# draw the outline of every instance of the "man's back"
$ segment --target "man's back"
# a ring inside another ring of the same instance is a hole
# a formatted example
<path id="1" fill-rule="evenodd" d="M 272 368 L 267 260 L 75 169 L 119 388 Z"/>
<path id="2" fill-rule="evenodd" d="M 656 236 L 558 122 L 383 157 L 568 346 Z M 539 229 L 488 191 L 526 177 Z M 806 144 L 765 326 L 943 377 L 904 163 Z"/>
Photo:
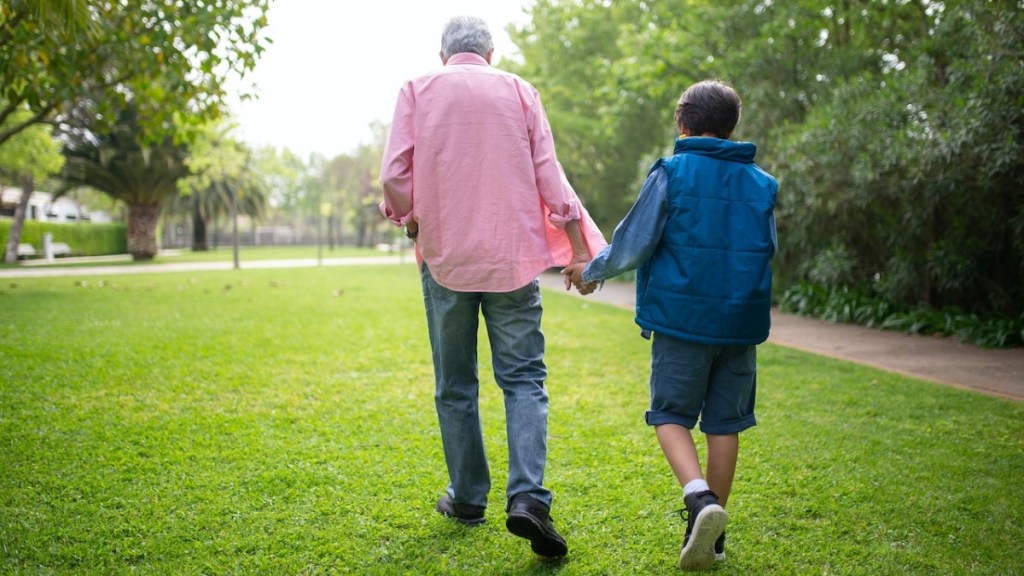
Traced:
<path id="1" fill-rule="evenodd" d="M 517 76 L 490 67 L 485 58 L 473 53 L 454 54 L 441 69 L 409 81 L 401 91 L 381 172 L 386 198 L 415 197 L 413 212 L 419 228 L 419 251 L 440 284 L 459 291 L 507 291 L 520 287 L 554 264 L 548 245 L 543 205 L 561 221 L 579 219 L 579 210 L 573 191 L 564 186 L 547 119 L 535 88 Z"/>

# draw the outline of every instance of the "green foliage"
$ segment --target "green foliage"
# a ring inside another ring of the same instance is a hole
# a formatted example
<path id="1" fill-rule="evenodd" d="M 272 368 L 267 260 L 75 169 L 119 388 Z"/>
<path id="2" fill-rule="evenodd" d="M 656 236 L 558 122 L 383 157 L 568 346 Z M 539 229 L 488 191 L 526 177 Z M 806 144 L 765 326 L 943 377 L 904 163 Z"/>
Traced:
<path id="1" fill-rule="evenodd" d="M 481 333 L 481 410 L 494 482 L 485 526 L 467 530 L 432 510 L 447 480 L 433 405 L 433 376 L 416 267 L 394 266 L 145 274 L 16 280 L 0 286 L 0 431 L 4 460 L 0 483 L 0 567 L 11 574 L 674 574 L 685 525 L 671 512 L 681 506 L 681 494 L 642 415 L 648 403 L 649 343 L 637 336 L 631 312 L 546 291 L 544 317 L 551 401 L 549 463 L 545 479 L 556 494 L 553 514 L 571 549 L 564 563 L 543 563 L 504 528 L 505 426 L 502 395 L 493 381 L 485 336 Z M 1024 570 L 1024 506 L 1016 490 L 1024 473 L 1024 405 L 766 344 L 758 350 L 758 426 L 744 434 L 730 510 L 726 561 L 713 567 L 716 574 L 1015 574 Z"/>
<path id="2" fill-rule="evenodd" d="M 801 282 L 787 288 L 779 299 L 779 308 L 786 312 L 817 317 L 832 322 L 849 323 L 902 331 L 911 334 L 931 334 L 954 337 L 959 341 L 984 347 L 997 348 L 1024 346 L 1024 316 L 1015 319 L 1003 316 L 992 316 L 980 317 L 955 307 L 939 309 L 921 306 L 909 308 L 892 304 L 887 300 L 843 287 L 829 288 L 820 284 Z"/>
<path id="3" fill-rule="evenodd" d="M 802 125 L 790 126 L 791 135 L 782 136 L 777 170 L 784 178 L 784 192 L 779 218 L 783 265 L 793 267 L 796 275 L 815 281 L 812 271 L 829 246 L 842 246 L 851 275 L 843 285 L 856 289 L 872 284 L 883 298 L 907 307 L 923 302 L 933 309 L 961 308 L 983 316 L 1017 316 L 1023 313 L 1024 253 L 1020 225 L 1024 211 L 1024 112 L 1024 73 L 1018 64 L 1024 52 L 1024 23 L 1018 11 L 1004 9 L 999 3 L 959 2 L 948 5 L 942 14 L 921 15 L 931 32 L 927 40 L 909 28 L 902 49 L 884 54 L 881 69 L 865 71 L 834 87 L 831 98 L 820 103 Z M 873 32 L 855 29 L 863 36 Z"/>
<path id="4" fill-rule="evenodd" d="M 188 148 L 188 156 L 185 162 L 189 170 L 189 175 L 180 179 L 176 183 L 180 195 L 170 196 L 165 203 L 166 212 L 172 215 L 191 219 L 193 230 L 193 250 L 208 249 L 205 232 L 207 223 L 220 218 L 228 218 L 234 213 L 248 216 L 257 222 L 265 216 L 268 203 L 266 188 L 254 170 L 252 152 L 245 144 L 234 137 L 235 123 L 224 123 L 204 125 Z"/>
<path id="5" fill-rule="evenodd" d="M 17 132 L 33 124 L 58 120 L 73 126 L 77 116 L 68 112 L 84 104 L 93 110 L 88 117 L 100 123 L 99 130 L 107 131 L 129 99 L 137 104 L 144 140 L 158 143 L 168 136 L 187 137 L 187 127 L 198 126 L 222 114 L 226 99 L 225 78 L 252 70 L 267 41 L 261 35 L 269 0 L 220 0 L 212 3 L 175 0 L 133 0 L 126 2 L 102 2 L 91 0 L 68 0 L 62 8 L 60 0 L 44 2 L 16 0 L 0 4 L 0 87 L 5 104 L 0 107 L 0 122 L 12 112 L 27 107 L 31 114 L 23 121 L 0 130 L 0 145 Z"/>
<path id="6" fill-rule="evenodd" d="M 86 256 L 121 254 L 126 253 L 126 227 L 124 223 L 60 223 L 26 220 L 19 241 L 33 245 L 37 251 L 42 251 L 44 234 L 50 233 L 54 242 L 66 242 L 77 255 Z M 0 245 L 6 245 L 11 227 L 11 220 L 0 218 Z"/>
<path id="7" fill-rule="evenodd" d="M 509 33 L 524 57 L 521 63 L 501 61 L 498 65 L 517 73 L 534 84 L 539 90 L 551 123 L 559 158 L 570 181 L 596 221 L 609 237 L 614 226 L 628 210 L 653 160 L 671 147 L 674 131 L 670 103 L 660 96 L 651 96 L 651 90 L 668 89 L 676 99 L 681 91 L 651 80 L 649 74 L 665 74 L 666 68 L 659 62 L 651 62 L 625 52 L 648 35 L 658 33 L 645 26 L 656 16 L 636 2 L 603 2 L 596 0 L 565 2 L 542 0 L 531 6 L 531 22 Z M 667 11 L 681 2 L 659 2 Z"/>
<path id="8" fill-rule="evenodd" d="M 65 147 L 66 164 L 60 177 L 67 185 L 91 187 L 129 205 L 155 206 L 178 193 L 177 182 L 191 173 L 187 164 L 188 150 L 186 146 L 174 143 L 171 137 L 152 145 L 143 143 L 137 111 L 133 104 L 119 112 L 117 121 L 108 132 L 84 131 L 68 141 Z"/>
<path id="9" fill-rule="evenodd" d="M 60 144 L 52 136 L 52 126 L 34 125 L 21 131 L 4 145 L 0 147 L 0 173 L 17 178 L 28 175 L 38 182 L 42 182 L 59 171 L 63 165 L 64 159 L 60 152 Z M 14 112 L 0 124 L 0 130 L 24 121 L 30 115 L 27 110 L 21 109 Z M 2 98 L 0 98 L 0 105 L 4 104 Z"/>
<path id="10" fill-rule="evenodd" d="M 319 191 L 319 199 L 329 207 L 331 216 L 330 220 L 339 228 L 331 232 L 340 232 L 341 221 L 350 221 L 355 230 L 356 244 L 361 247 L 377 243 L 378 229 L 385 225 L 386 233 L 395 231 L 390 223 L 383 222 L 379 209 L 382 192 L 380 185 L 380 161 L 386 139 L 386 130 L 383 126 L 375 125 L 375 137 L 371 142 L 358 146 L 352 153 L 334 158 L 323 166 L 323 179 L 319 182 L 309 182 L 306 186 Z"/>

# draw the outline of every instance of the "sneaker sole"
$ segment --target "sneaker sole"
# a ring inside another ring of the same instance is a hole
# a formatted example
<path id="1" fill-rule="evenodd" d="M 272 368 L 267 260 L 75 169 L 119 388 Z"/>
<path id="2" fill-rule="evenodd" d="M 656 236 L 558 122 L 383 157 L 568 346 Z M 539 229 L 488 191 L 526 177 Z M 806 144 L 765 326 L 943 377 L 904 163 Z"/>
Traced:
<path id="1" fill-rule="evenodd" d="M 716 561 L 715 543 L 726 527 L 728 516 L 725 510 L 719 505 L 708 505 L 698 514 L 690 537 L 686 545 L 682 548 L 679 563 L 680 569 L 686 571 L 697 571 L 709 569 Z"/>
<path id="2" fill-rule="evenodd" d="M 565 541 L 559 537 L 550 534 L 543 526 L 530 516 L 519 514 L 510 514 L 506 522 L 506 526 L 509 532 L 516 536 L 526 539 L 530 541 L 533 552 L 541 556 L 552 558 L 565 556 L 568 550 Z"/>

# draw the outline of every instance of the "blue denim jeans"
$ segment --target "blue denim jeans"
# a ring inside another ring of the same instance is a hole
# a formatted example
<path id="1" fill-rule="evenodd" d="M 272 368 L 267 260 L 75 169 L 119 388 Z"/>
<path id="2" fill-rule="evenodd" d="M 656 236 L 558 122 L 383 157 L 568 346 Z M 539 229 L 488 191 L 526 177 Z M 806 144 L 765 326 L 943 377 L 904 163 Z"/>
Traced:
<path id="1" fill-rule="evenodd" d="M 538 280 L 511 292 L 501 293 L 452 291 L 436 283 L 424 262 L 421 273 L 424 299 L 435 374 L 435 403 L 450 482 L 447 491 L 454 502 L 486 507 L 490 483 L 490 473 L 484 445 L 478 403 L 477 334 L 482 311 L 491 348 L 495 381 L 503 392 L 507 426 L 509 472 L 505 499 L 525 492 L 550 506 L 553 495 L 543 485 L 546 457 L 548 398 L 545 382 L 547 372 L 543 359 L 545 343 L 541 327 L 542 308 Z"/>

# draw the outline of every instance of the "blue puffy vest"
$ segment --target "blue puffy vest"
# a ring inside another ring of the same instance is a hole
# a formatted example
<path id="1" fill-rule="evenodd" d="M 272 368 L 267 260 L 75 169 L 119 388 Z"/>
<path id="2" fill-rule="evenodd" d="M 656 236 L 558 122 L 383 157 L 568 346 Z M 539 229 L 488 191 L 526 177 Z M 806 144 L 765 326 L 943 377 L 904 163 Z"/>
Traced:
<path id="1" fill-rule="evenodd" d="M 772 176 L 754 164 L 756 148 L 753 144 L 706 137 L 688 137 L 676 140 L 673 156 L 660 159 L 651 170 L 661 167 L 666 169 L 668 216 L 663 236 L 654 254 L 637 272 L 637 322 L 642 328 L 684 340 L 713 345 L 753 345 L 765 341 L 769 334 L 772 278 L 770 263 L 776 252 L 773 214 L 778 184 Z"/>

